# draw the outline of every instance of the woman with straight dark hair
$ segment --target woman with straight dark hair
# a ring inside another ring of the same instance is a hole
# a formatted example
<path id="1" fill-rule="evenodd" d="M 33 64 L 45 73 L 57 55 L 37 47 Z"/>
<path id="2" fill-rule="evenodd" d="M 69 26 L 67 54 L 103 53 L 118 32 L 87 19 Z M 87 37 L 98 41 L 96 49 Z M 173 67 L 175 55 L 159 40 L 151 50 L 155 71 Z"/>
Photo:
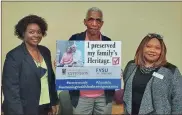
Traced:
<path id="1" fill-rule="evenodd" d="M 172 64 L 167 62 L 166 58 L 166 54 L 167 50 L 163 40 L 163 38 L 160 34 L 151 33 L 144 37 L 137 49 L 134 60 L 130 61 L 125 68 L 123 76 L 124 82 L 124 98 L 123 96 L 125 113 L 128 114 L 182 114 L 182 78 L 181 74 L 176 66 Z"/>

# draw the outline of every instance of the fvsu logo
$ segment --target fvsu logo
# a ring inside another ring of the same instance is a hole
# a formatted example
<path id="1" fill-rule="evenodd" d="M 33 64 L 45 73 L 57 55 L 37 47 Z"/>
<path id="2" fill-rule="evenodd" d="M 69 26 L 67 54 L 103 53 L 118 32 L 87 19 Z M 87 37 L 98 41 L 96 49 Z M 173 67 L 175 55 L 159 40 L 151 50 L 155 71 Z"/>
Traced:
<path id="1" fill-rule="evenodd" d="M 96 68 L 96 72 L 99 73 L 104 73 L 108 72 L 108 68 Z"/>
<path id="2" fill-rule="evenodd" d="M 99 75 L 112 75 L 112 71 L 111 73 L 108 68 L 96 68 L 96 74 Z"/>

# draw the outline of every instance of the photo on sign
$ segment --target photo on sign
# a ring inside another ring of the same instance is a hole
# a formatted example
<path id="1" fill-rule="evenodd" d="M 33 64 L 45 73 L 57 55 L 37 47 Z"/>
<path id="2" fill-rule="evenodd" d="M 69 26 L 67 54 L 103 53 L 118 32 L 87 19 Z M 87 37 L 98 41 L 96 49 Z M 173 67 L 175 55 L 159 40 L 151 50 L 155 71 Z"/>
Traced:
<path id="1" fill-rule="evenodd" d="M 56 57 L 57 55 L 56 66 L 59 67 L 83 67 L 84 63 L 84 42 L 80 41 L 59 41 L 61 40 L 57 41 L 57 48 Z"/>

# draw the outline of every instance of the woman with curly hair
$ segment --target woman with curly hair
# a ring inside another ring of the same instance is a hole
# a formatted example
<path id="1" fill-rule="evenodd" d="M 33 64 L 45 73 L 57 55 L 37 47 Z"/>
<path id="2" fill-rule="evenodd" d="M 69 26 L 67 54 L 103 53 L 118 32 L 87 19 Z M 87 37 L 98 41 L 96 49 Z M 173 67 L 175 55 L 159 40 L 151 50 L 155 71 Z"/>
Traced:
<path id="1" fill-rule="evenodd" d="M 56 115 L 58 99 L 56 90 L 55 85 L 55 76 L 52 67 L 50 50 L 46 47 L 41 45 L 37 45 L 42 41 L 42 37 L 46 36 L 47 26 L 48 26 L 46 22 L 43 18 L 36 15 L 28 15 L 20 20 L 15 27 L 15 34 L 18 38 L 22 40 L 22 44 L 13 49 L 7 53 L 4 65 L 2 79 L 2 85 L 4 97 L 3 107 L 5 115 L 48 115 L 49 111 Z"/>

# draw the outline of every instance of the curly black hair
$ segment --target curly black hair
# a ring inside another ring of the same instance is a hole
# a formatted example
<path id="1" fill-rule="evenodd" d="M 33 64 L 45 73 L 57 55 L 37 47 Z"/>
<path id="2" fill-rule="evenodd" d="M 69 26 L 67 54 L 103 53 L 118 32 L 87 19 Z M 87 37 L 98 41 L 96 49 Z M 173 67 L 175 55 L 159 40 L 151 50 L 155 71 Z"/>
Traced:
<path id="1" fill-rule="evenodd" d="M 19 39 L 23 40 L 24 38 L 23 34 L 24 34 L 26 30 L 28 25 L 31 24 L 35 23 L 36 24 L 40 27 L 41 31 L 43 36 L 46 36 L 47 34 L 46 32 L 48 28 L 48 24 L 46 23 L 45 19 L 36 15 L 29 15 L 25 17 L 20 20 L 19 21 L 15 26 L 15 32 L 14 30 L 15 37 L 16 35 Z"/>

